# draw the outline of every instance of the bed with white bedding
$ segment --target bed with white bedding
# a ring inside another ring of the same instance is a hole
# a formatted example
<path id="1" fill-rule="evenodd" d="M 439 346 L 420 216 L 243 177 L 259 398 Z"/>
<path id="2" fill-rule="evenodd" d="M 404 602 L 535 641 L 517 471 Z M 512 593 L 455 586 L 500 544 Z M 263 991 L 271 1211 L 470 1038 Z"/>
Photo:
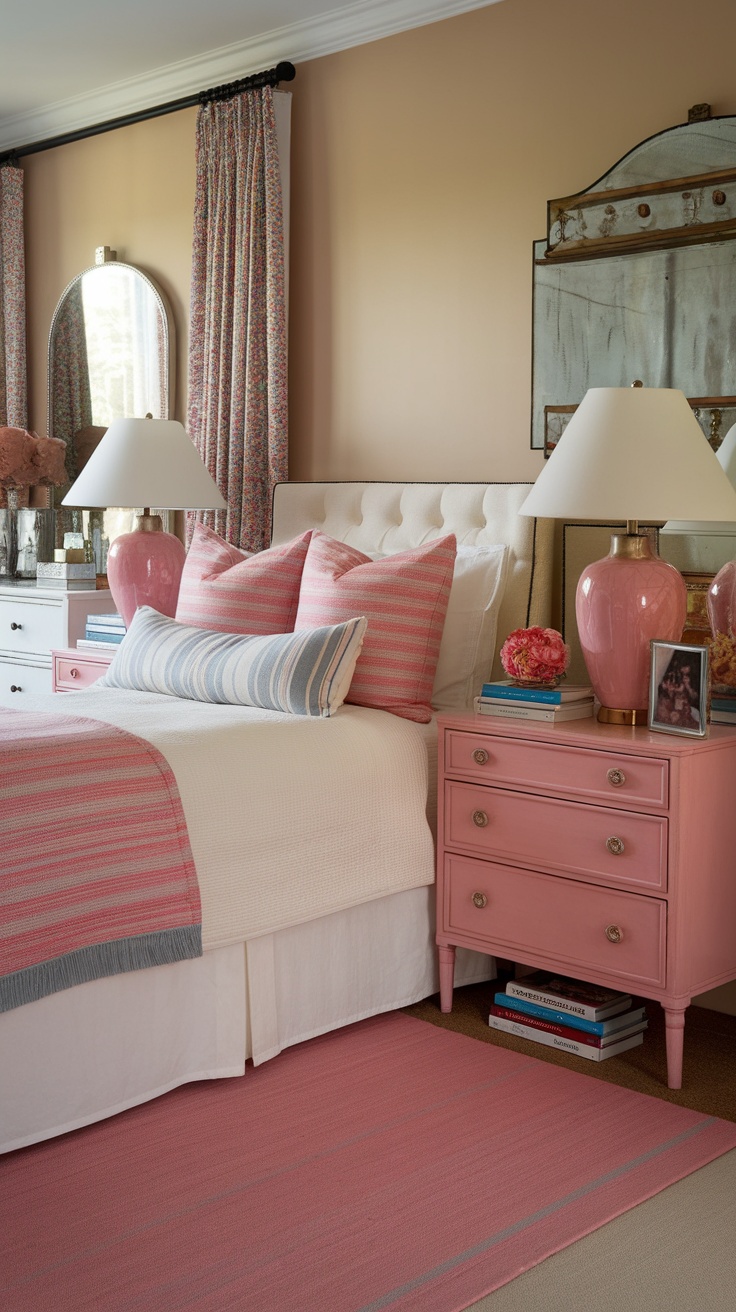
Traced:
<path id="1" fill-rule="evenodd" d="M 373 707 L 345 704 L 330 718 L 309 718 L 249 707 L 215 705 L 151 692 L 95 688 L 68 697 L 32 698 L 32 709 L 79 715 L 104 721 L 147 739 L 171 765 L 180 793 L 201 891 L 203 956 L 80 984 L 0 1014 L 0 1150 L 5 1151 L 84 1125 L 157 1095 L 185 1081 L 242 1074 L 247 1056 L 257 1063 L 317 1034 L 424 998 L 438 989 L 434 930 L 435 728 Z M 313 528 L 376 559 L 455 533 L 458 558 L 435 684 L 439 709 L 459 705 L 473 682 L 458 680 L 458 665 L 490 673 L 499 641 L 515 626 L 547 622 L 551 557 L 550 526 L 517 515 L 526 484 L 279 484 L 274 497 L 273 544 L 286 543 Z M 490 558 L 503 546 L 503 568 L 484 607 L 472 590 L 477 556 Z M 458 962 L 458 983 L 489 977 L 489 959 L 467 952 Z"/>

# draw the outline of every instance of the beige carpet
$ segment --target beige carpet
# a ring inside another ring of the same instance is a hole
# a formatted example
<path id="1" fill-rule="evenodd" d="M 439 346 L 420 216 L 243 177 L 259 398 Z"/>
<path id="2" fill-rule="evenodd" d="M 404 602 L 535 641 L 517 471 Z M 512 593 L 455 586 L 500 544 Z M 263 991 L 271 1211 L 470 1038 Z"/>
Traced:
<path id="1" fill-rule="evenodd" d="M 507 1285 L 473 1305 L 473 1312 L 733 1312 L 736 1307 L 736 1150 L 720 1158 L 516 1278 Z M 693 1006 L 687 1013 L 683 1090 L 667 1090 L 663 1016 L 657 1004 L 649 1006 L 650 1024 L 643 1046 L 596 1065 L 489 1029 L 487 1022 L 488 1006 L 496 985 L 489 983 L 456 990 L 452 1014 L 441 1015 L 437 997 L 406 1009 L 410 1015 L 472 1035 L 482 1041 L 509 1046 L 557 1064 L 726 1119 L 736 1120 L 736 1017 Z"/>

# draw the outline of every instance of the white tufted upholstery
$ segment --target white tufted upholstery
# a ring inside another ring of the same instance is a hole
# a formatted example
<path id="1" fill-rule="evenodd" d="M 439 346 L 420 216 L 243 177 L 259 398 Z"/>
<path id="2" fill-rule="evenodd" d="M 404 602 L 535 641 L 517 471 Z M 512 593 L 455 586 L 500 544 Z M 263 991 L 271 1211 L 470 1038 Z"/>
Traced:
<path id="1" fill-rule="evenodd" d="M 510 570 L 498 625 L 499 644 L 514 627 L 550 623 L 553 522 L 521 516 L 518 511 L 532 484 L 522 483 L 291 482 L 278 484 L 274 490 L 272 543 L 284 542 L 314 527 L 367 553 L 390 553 L 405 550 L 452 531 L 461 545 L 509 544 Z M 502 672 L 496 656 L 493 672 L 497 678 Z"/>

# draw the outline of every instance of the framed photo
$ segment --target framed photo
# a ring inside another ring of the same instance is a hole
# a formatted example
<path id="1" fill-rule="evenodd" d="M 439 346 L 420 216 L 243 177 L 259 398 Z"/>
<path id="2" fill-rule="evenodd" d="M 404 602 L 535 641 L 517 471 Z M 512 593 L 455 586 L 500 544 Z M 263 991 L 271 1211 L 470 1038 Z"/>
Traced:
<path id="1" fill-rule="evenodd" d="M 649 709 L 648 724 L 650 729 L 671 733 L 699 736 L 705 736 L 707 727 L 708 689 L 708 647 L 652 641 Z"/>

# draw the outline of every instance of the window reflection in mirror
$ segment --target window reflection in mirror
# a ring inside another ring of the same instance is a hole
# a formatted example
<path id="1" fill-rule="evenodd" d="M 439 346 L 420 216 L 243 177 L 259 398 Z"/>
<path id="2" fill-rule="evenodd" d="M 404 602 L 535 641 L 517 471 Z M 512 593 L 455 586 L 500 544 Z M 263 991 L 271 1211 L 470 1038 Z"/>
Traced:
<path id="1" fill-rule="evenodd" d="M 61 499 L 80 472 L 114 417 L 141 417 L 168 418 L 172 371 L 173 330 L 164 297 L 152 280 L 132 265 L 109 260 L 85 270 L 68 285 L 58 303 L 50 329 L 48 373 L 48 433 L 67 442 L 66 465 L 69 483 L 56 491 L 55 545 L 62 545 L 64 532 L 81 532 L 92 541 L 99 573 L 104 573 L 109 541 L 132 526 L 132 508 L 89 511 L 60 507 Z"/>

